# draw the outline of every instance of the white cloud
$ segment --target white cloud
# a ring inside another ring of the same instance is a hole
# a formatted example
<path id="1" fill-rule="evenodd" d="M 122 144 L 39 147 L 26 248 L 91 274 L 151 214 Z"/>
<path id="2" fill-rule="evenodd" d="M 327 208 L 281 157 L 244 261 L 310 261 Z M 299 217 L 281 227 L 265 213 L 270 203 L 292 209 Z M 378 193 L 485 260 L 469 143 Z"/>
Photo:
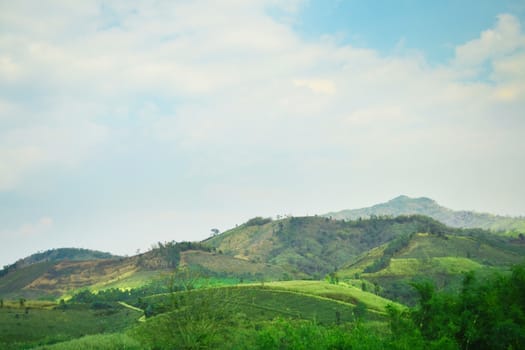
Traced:
<path id="1" fill-rule="evenodd" d="M 325 94 L 332 94 L 336 93 L 336 88 L 334 84 L 331 80 L 319 79 L 297 79 L 292 82 L 299 87 L 305 87 L 311 90 L 316 93 Z"/>
<path id="2" fill-rule="evenodd" d="M 496 26 L 481 33 L 480 37 L 457 47 L 456 48 L 456 54 L 454 64 L 465 73 L 470 74 L 477 74 L 482 64 L 487 63 L 496 65 L 498 60 L 502 59 L 506 60 L 516 54 L 518 55 L 522 54 L 525 47 L 525 37 L 521 32 L 521 25 L 518 19 L 512 15 L 508 14 L 502 14 L 498 16 Z"/>
<path id="3" fill-rule="evenodd" d="M 498 17 L 498 21 L 495 28 L 483 31 L 478 39 L 473 40 L 457 47 L 456 50 L 456 59 L 459 63 L 468 65 L 479 64 L 486 60 L 503 56 L 514 52 L 517 48 L 524 48 L 525 42 L 520 30 L 521 27 L 518 18 L 508 14 L 503 14 Z"/>
<path id="4" fill-rule="evenodd" d="M 455 199 L 461 186 L 488 189 L 486 194 L 472 190 L 465 195 L 473 202 L 489 201 L 494 192 L 512 198 L 524 197 L 523 186 L 514 179 L 525 174 L 522 158 L 524 147 L 524 39 L 518 19 L 510 15 L 501 15 L 494 27 L 456 49 L 456 59 L 438 66 L 429 65 L 417 51 L 383 57 L 373 50 L 344 45 L 330 37 L 306 41 L 293 31 L 289 18 L 278 20 L 268 15 L 268 7 L 276 6 L 292 19 L 300 2 L 262 1 L 211 1 L 106 2 L 103 8 L 94 2 L 50 2 L 37 8 L 25 2 L 0 5 L 0 20 L 4 29 L 0 35 L 0 145 L 0 190 L 21 191 L 45 169 L 60 174 L 71 167 L 90 170 L 94 158 L 129 166 L 123 170 L 98 171 L 101 181 L 135 176 L 129 169 L 146 167 L 157 154 L 163 163 L 158 167 L 182 175 L 183 182 L 167 181 L 164 187 L 176 190 L 195 189 L 191 196 L 184 194 L 169 199 L 182 208 L 192 202 L 192 213 L 162 219 L 157 230 L 167 237 L 174 222 L 188 236 L 194 223 L 200 220 L 199 230 L 209 230 L 208 220 L 216 220 L 212 209 L 201 213 L 196 209 L 216 197 L 226 198 L 220 203 L 222 212 L 259 215 L 259 211 L 314 212 L 312 208 L 336 209 L 351 204 L 372 203 L 370 198 L 381 200 L 404 192 L 429 195 L 444 193 Z M 137 215 L 125 214 L 111 226 L 112 209 L 108 203 L 107 235 L 137 226 L 136 235 L 158 219 L 152 214 Z M 128 194 L 138 208 L 145 205 L 141 198 L 133 198 L 134 188 L 114 194 L 109 186 L 105 198 L 126 202 Z M 488 76 L 478 79 L 479 66 L 488 63 Z M 162 204 L 151 201 L 151 212 L 164 210 Z M 87 191 L 98 189 L 97 184 L 86 183 Z M 138 177 L 137 186 L 149 186 Z"/>

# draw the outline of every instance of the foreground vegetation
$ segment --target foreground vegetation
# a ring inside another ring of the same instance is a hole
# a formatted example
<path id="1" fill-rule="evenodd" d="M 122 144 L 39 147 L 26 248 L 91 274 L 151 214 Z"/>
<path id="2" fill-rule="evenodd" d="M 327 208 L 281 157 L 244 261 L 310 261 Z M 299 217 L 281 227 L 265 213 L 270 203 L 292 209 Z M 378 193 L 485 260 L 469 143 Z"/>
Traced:
<path id="1" fill-rule="evenodd" d="M 525 347 L 525 265 L 514 266 L 511 273 L 493 275 L 489 278 L 467 272 L 458 292 L 437 291 L 431 280 L 411 284 L 418 295 L 418 303 L 412 309 L 393 303 L 386 305 L 382 313 L 375 310 L 384 300 L 361 290 L 362 296 L 356 295 L 353 287 L 341 286 L 319 281 L 294 281 L 247 285 L 239 287 L 227 286 L 184 290 L 141 298 L 134 303 L 142 308 L 148 317 L 144 322 L 137 321 L 142 312 L 109 302 L 110 294 L 93 295 L 89 303 L 67 302 L 50 309 L 48 304 L 28 304 L 34 307 L 26 312 L 25 306 L 4 303 L 0 311 L 0 348 L 5 349 L 173 349 L 450 349 L 520 349 Z M 369 296 L 368 304 L 362 302 Z M 343 301 L 345 295 L 350 297 Z"/>
<path id="2" fill-rule="evenodd" d="M 18 305 L 6 302 L 0 309 L 0 349 L 25 349 L 40 345 L 56 343 L 92 334 L 119 332 L 136 324 L 142 313 L 121 306 L 115 303 L 107 304 L 67 304 L 63 303 L 50 308 L 48 303 L 33 303 L 22 299 L 17 301 Z"/>

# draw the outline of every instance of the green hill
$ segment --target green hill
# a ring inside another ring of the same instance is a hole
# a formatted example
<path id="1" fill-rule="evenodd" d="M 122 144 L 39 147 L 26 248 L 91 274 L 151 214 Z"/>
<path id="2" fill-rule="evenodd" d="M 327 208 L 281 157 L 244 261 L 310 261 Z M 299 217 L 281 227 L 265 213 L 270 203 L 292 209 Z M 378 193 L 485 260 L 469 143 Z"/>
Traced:
<path id="1" fill-rule="evenodd" d="M 410 288 L 409 283 L 418 279 L 432 279 L 439 288 L 457 289 L 465 273 L 471 271 L 477 271 L 483 274 L 505 271 L 511 266 L 521 263 L 525 260 L 525 246 L 513 243 L 505 238 L 468 231 L 459 231 L 454 234 L 437 234 L 419 233 L 399 238 L 365 253 L 353 262 L 342 268 L 337 273 L 341 279 L 356 284 L 360 283 L 365 288 L 376 288 L 383 296 L 406 303 L 412 302 L 415 296 L 414 290 Z"/>
<path id="2" fill-rule="evenodd" d="M 45 262 L 58 262 L 66 260 L 71 261 L 81 261 L 116 258 L 119 257 L 109 253 L 86 249 L 78 248 L 58 248 L 36 253 L 21 259 L 12 264 L 4 266 L 2 270 L 0 270 L 0 276 L 14 270 L 34 264 Z"/>
<path id="3" fill-rule="evenodd" d="M 276 317 L 287 317 L 309 319 L 325 323 L 332 323 L 336 322 L 335 313 L 338 309 L 345 319 L 349 321 L 353 319 L 353 312 L 358 303 L 362 303 L 372 318 L 379 318 L 386 317 L 386 305 L 393 304 L 401 308 L 403 306 L 369 292 L 365 292 L 356 287 L 340 284 L 333 284 L 323 281 L 282 281 L 259 284 L 250 284 L 202 289 L 178 292 L 173 295 L 165 294 L 155 295 L 144 299 L 145 303 L 152 305 L 161 313 L 166 309 L 170 309 L 176 304 L 175 308 L 182 309 L 187 303 L 191 303 L 191 309 L 198 309 L 198 306 L 193 304 L 203 304 L 210 303 L 213 308 L 218 307 L 224 303 L 231 304 L 231 308 L 248 315 L 251 320 L 270 320 Z"/>
<path id="4" fill-rule="evenodd" d="M 296 276 L 319 279 L 345 265 L 365 252 L 390 241 L 398 237 L 420 232 L 445 233 L 452 233 L 458 230 L 446 226 L 430 218 L 421 216 L 403 216 L 395 218 L 385 217 L 374 217 L 364 220 L 347 221 L 330 219 L 325 217 L 295 217 L 274 221 L 267 219 L 253 219 L 238 227 L 207 240 L 203 244 L 224 254 L 240 259 L 279 266 Z"/>
<path id="5" fill-rule="evenodd" d="M 481 229 L 461 229 L 449 227 L 429 217 L 418 215 L 392 217 L 377 216 L 349 221 L 316 216 L 310 217 L 292 217 L 274 221 L 268 218 L 255 218 L 235 228 L 201 242 L 170 242 L 160 243 L 151 251 L 131 257 L 116 257 L 103 253 L 77 249 L 51 250 L 21 260 L 0 272 L 0 296 L 7 298 L 57 298 L 85 288 L 95 291 L 112 288 L 127 289 L 138 288 L 165 277 L 177 268 L 184 267 L 199 271 L 204 276 L 249 281 L 269 281 L 305 279 L 320 280 L 340 269 L 347 278 L 358 273 L 366 277 L 366 283 L 383 283 L 387 275 L 393 280 L 398 280 L 389 270 L 401 269 L 414 271 L 405 275 L 413 276 L 418 271 L 430 271 L 419 263 L 432 261 L 436 264 L 434 276 L 447 276 L 466 269 L 460 267 L 502 267 L 518 262 L 524 254 L 525 246 L 523 240 L 494 235 Z M 400 252 L 408 249 L 412 255 L 401 256 Z M 455 267 L 447 269 L 455 258 Z M 425 237 L 421 233 L 430 234 Z"/>
<path id="6" fill-rule="evenodd" d="M 179 267 L 188 267 L 194 270 L 198 270 L 203 276 L 232 277 L 241 278 L 247 280 L 277 280 L 289 275 L 286 270 L 278 266 L 250 261 L 218 253 L 202 247 L 197 243 L 190 243 L 186 242 L 178 243 L 169 242 L 146 253 L 131 257 L 124 257 L 104 259 L 80 260 L 50 260 L 39 261 L 33 258 L 33 263 L 18 264 L 14 267 L 5 270 L 0 277 L 0 297 L 9 298 L 56 298 L 71 294 L 80 289 L 99 290 L 112 288 L 127 289 L 142 287 L 153 282 L 157 283 Z"/>
<path id="7" fill-rule="evenodd" d="M 451 227 L 480 228 L 496 231 L 514 231 L 515 237 L 520 233 L 525 233 L 525 218 L 521 217 L 514 217 L 502 216 L 485 213 L 480 213 L 469 211 L 455 211 L 442 206 L 433 200 L 425 197 L 417 198 L 412 198 L 405 196 L 399 196 L 385 203 L 378 204 L 371 207 L 327 213 L 323 216 L 336 219 L 355 220 L 359 218 L 368 218 L 372 216 L 381 216 L 386 215 L 390 216 L 409 215 L 422 215 L 431 217 Z"/>

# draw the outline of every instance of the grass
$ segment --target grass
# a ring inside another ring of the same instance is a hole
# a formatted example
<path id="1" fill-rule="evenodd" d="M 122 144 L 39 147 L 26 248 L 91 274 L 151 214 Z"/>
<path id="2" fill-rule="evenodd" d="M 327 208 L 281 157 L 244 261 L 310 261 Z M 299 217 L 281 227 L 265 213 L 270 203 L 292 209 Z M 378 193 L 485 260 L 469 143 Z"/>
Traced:
<path id="1" fill-rule="evenodd" d="M 385 245 L 370 250 L 359 258 L 352 264 L 337 272 L 342 279 L 354 279 L 356 274 L 364 278 L 384 276 L 412 276 L 430 273 L 449 274 L 457 274 L 471 270 L 477 270 L 483 267 L 494 266 L 506 267 L 523 261 L 523 256 L 514 252 L 490 245 L 485 242 L 474 237 L 458 236 L 449 235 L 442 237 L 425 233 L 419 233 L 414 236 L 408 245 L 394 256 L 387 267 L 375 273 L 363 273 L 366 267 L 382 256 Z"/>
<path id="2" fill-rule="evenodd" d="M 412 240 L 408 248 L 398 255 L 399 258 L 415 258 L 424 259 L 430 257 L 449 257 L 468 258 L 487 265 L 510 265 L 520 263 L 523 259 L 522 255 L 496 247 L 490 245 L 473 237 L 457 236 L 446 236 L 446 239 L 438 236 L 425 234 L 418 234 Z"/>
<path id="3" fill-rule="evenodd" d="M 235 258 L 227 255 L 197 251 L 189 251 L 181 253 L 181 265 L 198 266 L 203 268 L 208 271 L 221 273 L 223 275 L 252 275 L 261 274 L 270 279 L 278 279 L 282 277 L 285 271 L 282 267 L 262 263 L 258 263 L 239 258 Z"/>
<path id="4" fill-rule="evenodd" d="M 89 309 L 85 306 L 72 306 L 66 309 L 50 309 L 49 306 L 41 308 L 31 308 L 34 302 L 29 301 L 25 304 L 30 308 L 20 308 L 8 307 L 0 308 L 0 349 L 10 350 L 15 349 L 25 349 L 36 346 L 55 343 L 80 337 L 85 335 L 112 332 L 117 332 L 137 323 L 141 313 L 115 304 L 112 309 L 96 310 Z"/>
<path id="5" fill-rule="evenodd" d="M 436 258 L 420 259 L 412 258 L 396 259 L 391 259 L 389 266 L 375 273 L 367 274 L 362 274 L 363 278 L 372 277 L 395 276 L 402 276 L 402 277 L 419 275 L 450 274 L 458 274 L 469 271 L 477 270 L 483 267 L 482 265 L 472 260 L 466 258 L 446 257 L 440 257 Z"/>
<path id="6" fill-rule="evenodd" d="M 348 285 L 335 285 L 322 281 L 288 281 L 284 282 L 273 282 L 262 284 L 254 284 L 238 285 L 234 287 L 220 287 L 175 293 L 172 300 L 169 294 L 159 295 L 145 298 L 145 301 L 158 307 L 162 310 L 162 305 L 169 305 L 173 302 L 181 307 L 191 298 L 195 304 L 198 300 L 219 305 L 229 304 L 234 311 L 247 315 L 248 319 L 261 321 L 274 319 L 276 317 L 287 317 L 318 321 L 322 323 L 346 322 L 355 320 L 355 308 L 358 303 L 364 304 L 369 312 L 369 316 L 373 319 L 382 319 L 386 316 L 385 307 L 389 304 L 395 304 L 402 309 L 402 306 L 391 301 Z"/>
<path id="7" fill-rule="evenodd" d="M 322 281 L 308 281 L 300 280 L 298 281 L 283 281 L 266 283 L 265 286 L 308 294 L 346 302 L 354 305 L 358 302 L 364 303 L 368 309 L 381 313 L 385 313 L 385 307 L 389 304 L 395 304 L 399 307 L 403 307 L 389 300 L 368 292 L 363 291 L 359 288 L 345 284 L 332 284 Z"/>
<path id="8" fill-rule="evenodd" d="M 123 349 L 130 350 L 143 350 L 145 347 L 136 340 L 125 334 L 119 333 L 112 334 L 107 334 L 89 335 L 76 339 L 51 345 L 46 345 L 32 349 L 34 350 L 119 350 Z"/>

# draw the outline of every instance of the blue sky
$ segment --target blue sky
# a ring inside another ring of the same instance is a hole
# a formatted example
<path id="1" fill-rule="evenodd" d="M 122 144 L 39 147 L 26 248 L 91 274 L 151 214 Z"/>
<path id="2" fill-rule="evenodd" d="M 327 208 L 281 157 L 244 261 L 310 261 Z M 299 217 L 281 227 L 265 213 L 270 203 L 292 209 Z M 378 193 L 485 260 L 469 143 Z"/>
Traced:
<path id="1" fill-rule="evenodd" d="M 316 0 L 307 2 L 300 8 L 300 17 L 296 22 L 294 27 L 305 38 L 315 40 L 321 35 L 338 33 L 342 43 L 375 49 L 384 55 L 395 53 L 399 48 L 419 50 L 429 62 L 437 64 L 453 58 L 455 47 L 478 36 L 480 32 L 493 26 L 496 14 L 511 13 L 518 18 L 523 19 L 525 15 L 525 5 L 519 1 L 466 0 L 458 1 L 449 0 L 443 1 L 418 1 L 414 0 L 382 1 L 328 1 Z"/>
<path id="2" fill-rule="evenodd" d="M 157 241 L 204 239 L 213 227 L 224 231 L 254 216 L 305 215 L 373 205 L 401 194 L 432 197 L 447 207 L 513 215 L 525 215 L 525 142 L 525 73 L 525 6 L 522 1 L 287 1 L 265 0 L 241 1 L 81 1 L 0 2 L 0 239 L 0 265 L 41 250 L 70 246 L 98 249 L 124 255 L 146 250 Z"/>

